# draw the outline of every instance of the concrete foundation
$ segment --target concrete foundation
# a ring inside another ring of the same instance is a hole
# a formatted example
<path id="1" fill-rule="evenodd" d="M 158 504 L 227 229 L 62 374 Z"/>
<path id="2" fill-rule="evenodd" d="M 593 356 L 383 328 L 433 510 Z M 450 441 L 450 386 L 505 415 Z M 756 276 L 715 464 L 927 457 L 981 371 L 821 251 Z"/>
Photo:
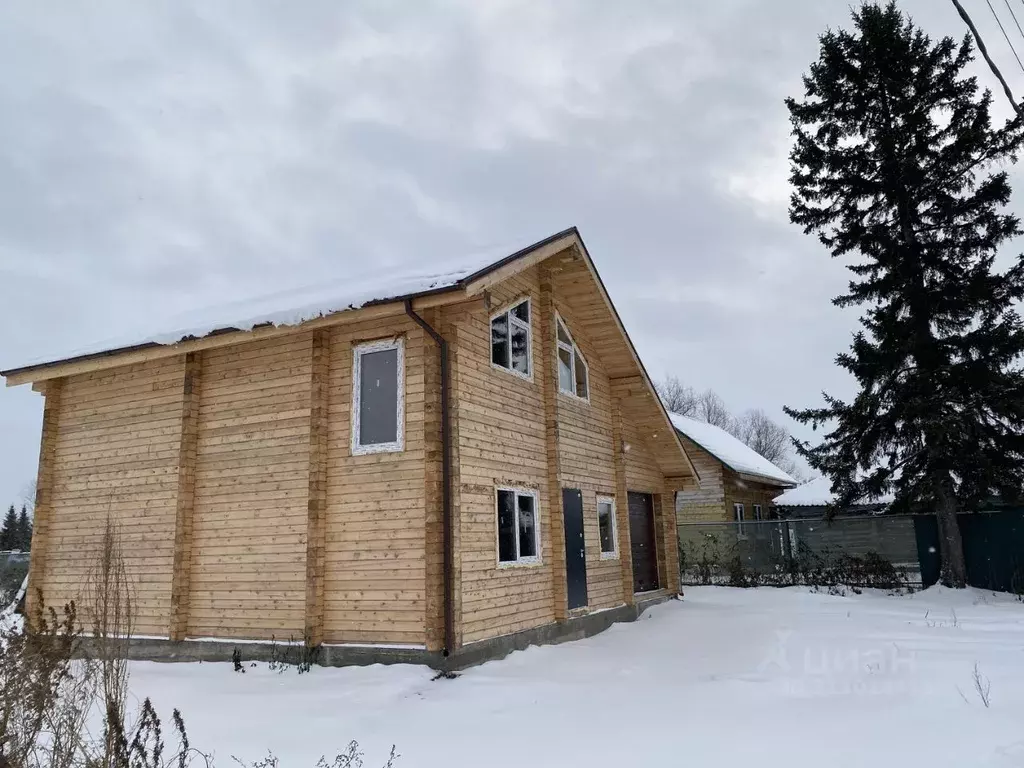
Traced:
<path id="1" fill-rule="evenodd" d="M 457 650 L 446 658 L 441 653 L 424 649 L 375 646 L 324 645 L 316 649 L 308 649 L 298 645 L 281 645 L 228 640 L 220 641 L 178 641 L 136 638 L 132 640 L 129 655 L 131 659 L 161 662 L 228 662 L 237 656 L 242 663 L 255 661 L 297 664 L 308 662 L 316 665 L 332 667 L 379 664 L 423 664 L 442 671 L 455 671 L 505 657 L 512 652 L 536 645 L 544 645 L 573 641 L 596 635 L 616 623 L 635 621 L 650 606 L 672 599 L 673 595 L 659 594 L 644 598 L 638 598 L 636 604 L 570 618 L 565 621 L 469 644 Z"/>

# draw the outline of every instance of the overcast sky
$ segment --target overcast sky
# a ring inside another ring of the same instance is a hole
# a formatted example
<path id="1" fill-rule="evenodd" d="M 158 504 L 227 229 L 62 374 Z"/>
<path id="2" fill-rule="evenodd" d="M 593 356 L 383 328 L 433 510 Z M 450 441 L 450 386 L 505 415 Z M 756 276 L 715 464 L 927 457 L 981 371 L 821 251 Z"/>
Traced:
<path id="1" fill-rule="evenodd" d="M 714 387 L 734 410 L 761 407 L 799 434 L 780 407 L 818 404 L 821 389 L 847 396 L 852 384 L 831 362 L 848 341 L 857 313 L 842 313 L 829 302 L 847 283 L 844 267 L 787 221 L 789 124 L 782 98 L 800 93 L 800 76 L 817 54 L 817 33 L 848 20 L 848 0 L 727 1 L 391 2 L 57 2 L 10 0 L 0 10 L 0 369 L 110 337 L 151 330 L 186 310 L 340 277 L 369 265 L 429 264 L 500 243 L 527 244 L 573 224 L 579 227 L 642 358 L 656 379 L 671 372 L 697 388 Z M 0 504 L 17 501 L 35 473 L 42 399 L 24 387 L 0 391 Z M 966 32 L 947 1 L 907 0 L 903 4 L 933 36 Z M 981 0 L 965 0 L 1017 91 L 1024 95 L 1024 79 Z"/>

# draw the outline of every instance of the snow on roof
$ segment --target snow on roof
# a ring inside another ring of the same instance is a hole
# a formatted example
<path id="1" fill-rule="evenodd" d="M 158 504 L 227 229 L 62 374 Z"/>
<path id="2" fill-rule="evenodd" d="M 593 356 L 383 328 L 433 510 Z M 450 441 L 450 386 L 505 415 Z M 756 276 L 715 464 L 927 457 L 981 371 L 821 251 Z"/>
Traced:
<path id="1" fill-rule="evenodd" d="M 321 317 L 370 305 L 454 288 L 466 279 L 486 270 L 507 258 L 534 249 L 539 243 L 523 249 L 505 246 L 449 263 L 431 263 L 404 270 L 394 267 L 378 268 L 311 286 L 278 292 L 190 313 L 178 319 L 177 330 L 133 333 L 129 336 L 111 339 L 29 361 L 10 369 L 15 370 L 136 347 L 174 344 L 190 338 L 201 338 L 216 332 L 230 330 L 250 331 L 257 326 L 292 326 Z M 568 235 L 568 230 L 553 237 Z"/>
<path id="2" fill-rule="evenodd" d="M 796 485 L 797 481 L 738 439 L 721 428 L 695 419 L 670 412 L 670 417 L 677 430 L 738 473 L 754 475 L 785 485 Z"/>
<path id="3" fill-rule="evenodd" d="M 835 497 L 831 489 L 831 479 L 824 477 L 819 477 L 788 490 L 774 498 L 775 505 L 782 507 L 815 506 L 828 506 L 834 502 Z M 863 504 L 891 504 L 895 498 L 891 493 L 882 496 L 859 501 Z"/>

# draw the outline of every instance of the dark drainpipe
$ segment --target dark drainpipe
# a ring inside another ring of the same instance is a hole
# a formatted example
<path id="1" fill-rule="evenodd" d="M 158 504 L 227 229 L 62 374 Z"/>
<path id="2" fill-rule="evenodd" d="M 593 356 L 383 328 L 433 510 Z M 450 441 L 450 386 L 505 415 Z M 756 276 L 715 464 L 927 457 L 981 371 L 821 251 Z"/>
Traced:
<path id="1" fill-rule="evenodd" d="M 450 379 L 448 342 L 414 310 L 411 300 L 405 300 L 405 312 L 438 344 L 440 352 L 441 396 L 442 485 L 443 568 L 444 641 L 443 656 L 448 657 L 454 647 L 453 572 L 453 539 L 451 471 L 451 436 L 449 402 Z"/>

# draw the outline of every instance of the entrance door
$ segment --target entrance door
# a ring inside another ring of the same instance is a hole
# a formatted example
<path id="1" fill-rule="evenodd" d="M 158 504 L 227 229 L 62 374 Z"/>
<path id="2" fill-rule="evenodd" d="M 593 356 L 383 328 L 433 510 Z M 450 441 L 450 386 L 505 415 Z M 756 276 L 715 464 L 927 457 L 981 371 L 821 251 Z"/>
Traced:
<path id="1" fill-rule="evenodd" d="M 565 488 L 562 501 L 565 541 L 567 596 L 569 610 L 585 606 L 588 602 L 582 495 L 581 490 Z"/>
<path id="2" fill-rule="evenodd" d="M 629 492 L 628 497 L 632 559 L 634 580 L 634 592 L 639 593 L 659 589 L 655 535 L 653 499 L 651 494 Z"/>

